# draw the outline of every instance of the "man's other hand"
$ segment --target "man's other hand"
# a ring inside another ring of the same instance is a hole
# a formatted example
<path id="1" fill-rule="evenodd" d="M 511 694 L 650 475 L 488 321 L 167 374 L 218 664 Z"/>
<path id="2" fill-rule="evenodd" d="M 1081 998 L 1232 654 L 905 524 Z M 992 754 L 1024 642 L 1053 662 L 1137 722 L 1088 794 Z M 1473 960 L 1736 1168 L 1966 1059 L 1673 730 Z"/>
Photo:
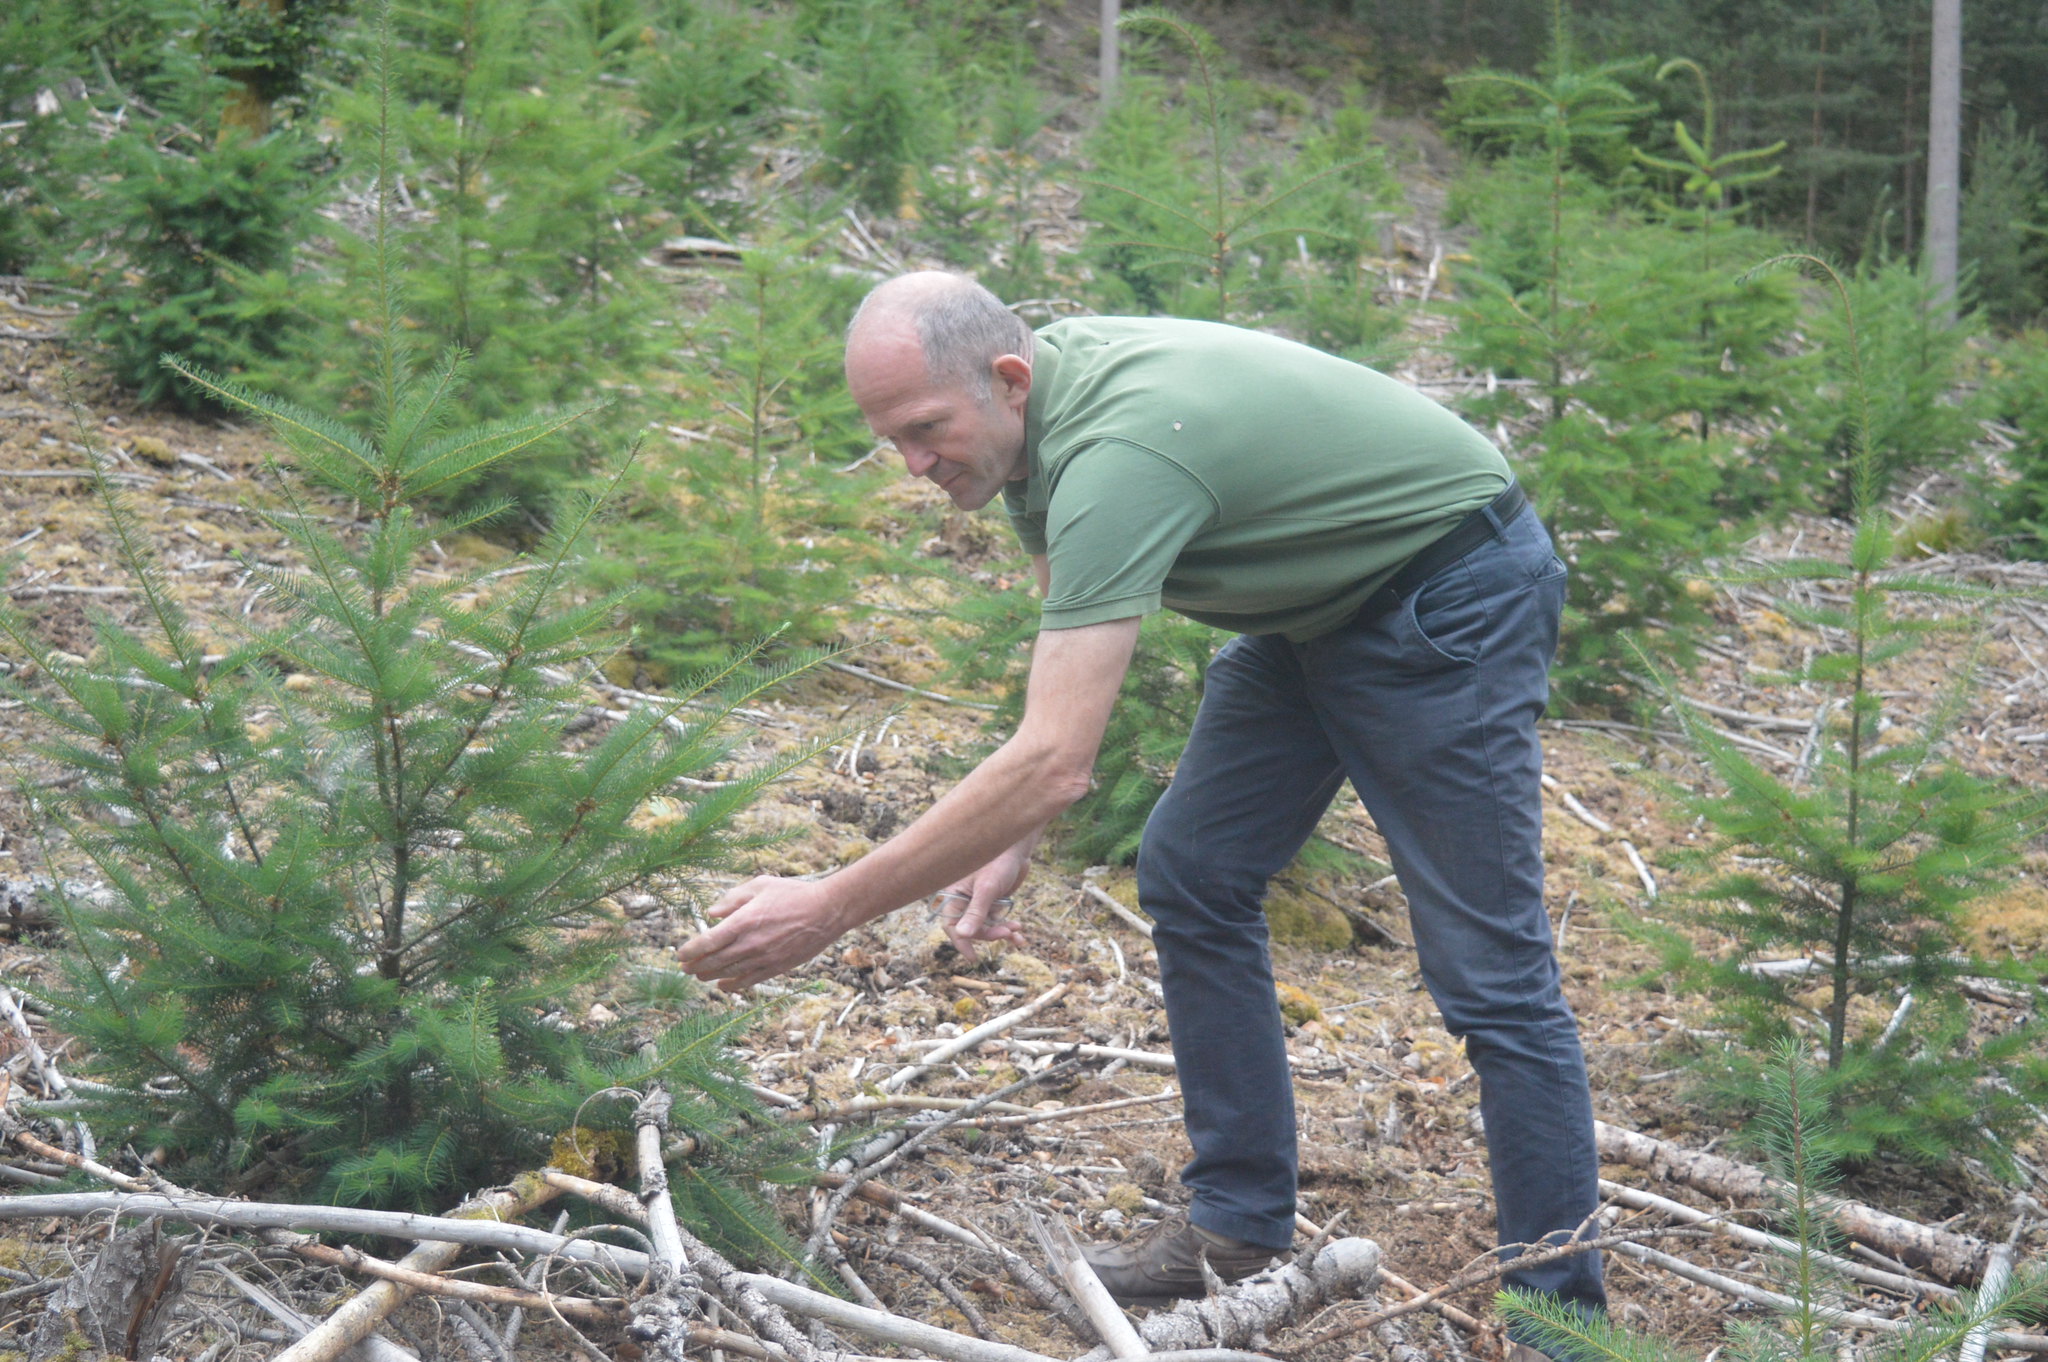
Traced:
<path id="1" fill-rule="evenodd" d="M 967 961 L 976 959 L 978 942 L 1005 941 L 1020 948 L 1026 944 L 1020 923 L 1007 919 L 1013 901 L 1010 896 L 1028 872 L 1030 847 L 1036 840 L 1035 836 L 940 893 L 933 899 L 936 915 L 949 940 Z"/>
<path id="2" fill-rule="evenodd" d="M 761 875 L 726 891 L 707 913 L 718 923 L 680 946 L 677 956 L 685 972 L 735 993 L 801 965 L 834 942 L 847 928 L 839 922 L 828 882 Z"/>

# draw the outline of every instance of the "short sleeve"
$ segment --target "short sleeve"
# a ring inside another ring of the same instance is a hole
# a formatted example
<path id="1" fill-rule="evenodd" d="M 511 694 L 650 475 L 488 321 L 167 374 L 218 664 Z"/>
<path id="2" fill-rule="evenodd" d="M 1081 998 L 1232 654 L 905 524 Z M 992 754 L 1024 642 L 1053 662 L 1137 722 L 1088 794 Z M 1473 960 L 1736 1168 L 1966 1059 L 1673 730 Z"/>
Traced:
<path id="1" fill-rule="evenodd" d="M 1063 460 L 1045 512 L 1044 533 L 1050 572 L 1049 590 L 1041 612 L 1043 628 L 1071 628 L 1150 613 L 1162 607 L 1162 588 L 1184 546 L 1216 519 L 1216 502 L 1201 482 L 1179 465 L 1144 447 L 1115 440 L 1094 443 Z"/>

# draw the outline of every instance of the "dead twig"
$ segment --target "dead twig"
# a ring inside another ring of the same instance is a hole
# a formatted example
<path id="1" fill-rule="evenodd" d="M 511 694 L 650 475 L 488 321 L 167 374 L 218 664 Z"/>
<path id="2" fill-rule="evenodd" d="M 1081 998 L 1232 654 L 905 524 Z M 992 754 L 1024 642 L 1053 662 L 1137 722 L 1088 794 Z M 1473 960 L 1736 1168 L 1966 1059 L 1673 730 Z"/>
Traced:
<path id="1" fill-rule="evenodd" d="M 1405 1301 L 1327 1328 L 1293 1344 L 1288 1351 L 1297 1356 L 1316 1348 L 1433 1305 L 1437 1300 L 1490 1284 L 1506 1274 L 1587 1252 L 1597 1251 L 1646 1238 L 1703 1236 L 1710 1232 L 1695 1227 L 1648 1227 L 1638 1230 L 1576 1240 L 1562 1245 L 1518 1246 L 1522 1251 L 1514 1258 L 1499 1258 L 1500 1248 L 1489 1252 L 1484 1259 L 1453 1276 L 1450 1280 Z"/>
<path id="2" fill-rule="evenodd" d="M 940 1044 L 916 1064 L 890 1075 L 878 1085 L 883 1093 L 893 1094 L 930 1070 L 998 1035 L 1017 1026 L 1064 997 L 1072 985 L 1061 982 L 1034 1000 Z"/>
<path id="3" fill-rule="evenodd" d="M 991 712 L 998 710 L 999 706 L 992 702 L 975 701 L 928 690 L 893 680 L 851 663 L 828 659 L 826 666 L 888 688 L 953 705 Z"/>
<path id="4" fill-rule="evenodd" d="M 1034 1213 L 1030 1218 L 1031 1229 L 1048 1261 L 1113 1356 L 1122 1359 L 1148 1356 L 1150 1350 L 1078 1248 L 1070 1229 L 1062 1222 L 1048 1223 Z"/>
<path id="5" fill-rule="evenodd" d="M 909 1271 L 922 1279 L 943 1297 L 958 1311 L 976 1336 L 982 1338 L 992 1337 L 986 1318 L 960 1288 L 937 1266 L 902 1248 L 886 1245 L 872 1238 L 863 1236 L 848 1236 L 847 1241 L 863 1258 L 886 1263 Z"/>

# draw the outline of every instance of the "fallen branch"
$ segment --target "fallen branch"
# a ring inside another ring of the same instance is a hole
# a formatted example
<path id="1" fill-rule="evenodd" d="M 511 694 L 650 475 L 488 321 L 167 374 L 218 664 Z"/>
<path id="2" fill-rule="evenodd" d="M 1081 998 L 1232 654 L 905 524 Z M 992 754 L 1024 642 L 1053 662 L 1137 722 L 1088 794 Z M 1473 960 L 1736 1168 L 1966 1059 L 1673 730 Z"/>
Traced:
<path id="1" fill-rule="evenodd" d="M 316 1327 L 314 1322 L 261 1286 L 223 1267 L 215 1269 L 238 1292 L 266 1315 L 289 1330 L 292 1336 L 302 1339 Z M 373 1334 L 342 1354 L 353 1362 L 421 1362 L 415 1354 Z"/>
<path id="2" fill-rule="evenodd" d="M 1859 1203 L 1825 1197 L 1820 1205 L 1843 1233 L 1874 1246 L 1911 1267 L 1928 1271 L 1945 1282 L 1962 1286 L 1980 1280 L 1989 1260 L 1990 1246 L 1983 1241 L 1912 1222 Z M 1768 1203 L 1787 1193 L 1785 1185 L 1762 1170 L 1596 1121 L 1596 1135 L 1602 1160 L 1638 1166 L 1665 1180 L 1680 1182 L 1721 1198 Z"/>
<path id="3" fill-rule="evenodd" d="M 981 1340 L 860 1306 L 773 1277 L 734 1272 L 731 1278 L 753 1290 L 764 1303 L 878 1341 L 928 1352 L 955 1362 L 1057 1362 L 1049 1357 L 1005 1344 Z M 612 1213 L 644 1223 L 647 1209 L 621 1189 L 550 1169 L 541 1175 L 550 1184 L 583 1196 Z M 815 1355 L 805 1343 L 804 1355 Z M 719 1290 L 717 1282 L 706 1282 Z"/>
<path id="4" fill-rule="evenodd" d="M 1789 1255 L 1800 1254 L 1800 1247 L 1791 1240 L 1729 1220 L 1724 1214 L 1711 1214 L 1649 1192 L 1602 1179 L 1599 1185 L 1604 1196 L 1618 1204 L 1635 1209 L 1657 1212 L 1682 1223 L 1706 1225 L 1722 1236 L 1751 1247 Z M 1901 1294 L 1954 1299 L 1958 1292 L 1951 1286 L 1890 1272 L 1842 1257 L 1808 1249 L 1805 1256 L 1846 1277 Z"/>
<path id="5" fill-rule="evenodd" d="M 674 1101 L 664 1087 L 656 1082 L 638 1104 L 634 1117 L 640 1177 L 640 1201 L 646 1209 L 651 1246 L 648 1289 L 634 1301 L 631 1335 L 656 1362 L 685 1362 L 688 1343 L 687 1320 L 696 1311 L 699 1283 L 688 1262 L 662 1156 L 662 1136 Z"/>
<path id="6" fill-rule="evenodd" d="M 1683 1260 L 1634 1243 L 1616 1245 L 1617 1253 L 1662 1269 L 1746 1302 L 1784 1313 L 1800 1313 L 1809 1310 L 1816 1317 L 1833 1324 L 1887 1334 L 1901 1334 L 1924 1328 L 1925 1321 L 1888 1319 L 1865 1312 L 1839 1309 L 1819 1302 L 1804 1305 L 1790 1297 L 1723 1276 Z M 2017 1334 L 1991 1330 L 1983 1336 L 1986 1344 L 2013 1351 L 2048 1354 L 2048 1336 Z"/>
<path id="7" fill-rule="evenodd" d="M 1504 1275 L 1581 1254 L 1647 1238 L 1701 1236 L 1708 1232 L 1692 1227 L 1658 1227 L 1574 1240 L 1566 1244 L 1535 1247 L 1522 1244 L 1516 1257 L 1502 1259 L 1499 1247 L 1444 1283 L 1410 1299 L 1340 1323 L 1296 1342 L 1289 1352 L 1299 1356 L 1315 1348 L 1432 1306 L 1443 1298 L 1493 1283 Z"/>
<path id="8" fill-rule="evenodd" d="M 865 1259 L 887 1263 L 918 1275 L 960 1314 L 976 1337 L 985 1339 L 993 1336 L 985 1317 L 965 1293 L 944 1271 L 922 1258 L 900 1247 L 893 1247 L 874 1239 L 835 1232 L 835 1240 L 842 1239 Z"/>
<path id="9" fill-rule="evenodd" d="M 558 1256 L 617 1270 L 637 1279 L 647 1271 L 646 1255 L 637 1251 L 574 1239 L 521 1225 L 482 1219 L 463 1219 L 345 1207 L 250 1202 L 182 1195 L 81 1192 L 0 1198 L 0 1221 L 48 1217 L 74 1219 L 102 1213 L 237 1230 L 287 1229 L 309 1232 L 362 1234 Z"/>
<path id="10" fill-rule="evenodd" d="M 420 1271 L 364 1253 L 352 1247 L 336 1248 L 288 1231 L 268 1230 L 259 1235 L 263 1242 L 287 1250 L 308 1261 L 341 1270 L 400 1283 L 417 1292 L 488 1305 L 539 1311 L 555 1310 L 566 1317 L 592 1323 L 616 1323 L 625 1316 L 625 1299 L 563 1296 Z"/>
<path id="11" fill-rule="evenodd" d="M 371 1334 L 386 1317 L 414 1294 L 414 1288 L 404 1282 L 386 1279 L 375 1282 L 330 1314 L 326 1320 L 276 1357 L 273 1362 L 329 1362 Z M 519 1218 L 556 1195 L 555 1190 L 533 1175 L 524 1175 L 511 1186 L 470 1199 L 452 1213 L 451 1221 L 495 1221 Z M 422 1242 L 396 1264 L 411 1271 L 434 1272 L 450 1263 L 461 1252 L 458 1245 L 442 1241 Z"/>
<path id="12" fill-rule="evenodd" d="M 2015 1246 L 2026 1225 L 2026 1219 L 2023 1215 L 2015 1223 L 2007 1240 L 1994 1248 L 1984 1279 L 1983 1297 L 1996 1299 L 2008 1290 L 2015 1263 Z M 1982 1362 L 1993 1331 L 1989 1328 L 1994 1321 L 1987 1318 L 1981 1327 L 1973 1329 L 1963 1342 L 1958 1354 L 1958 1362 Z"/>
<path id="13" fill-rule="evenodd" d="M 1178 1100 L 1181 1094 L 1177 1088 L 1169 1088 L 1161 1093 L 1110 1100 L 1096 1103 L 1062 1107 L 1051 1110 L 987 1117 L 979 1116 L 963 1120 L 962 1124 L 984 1129 L 1006 1129 L 1067 1119 L 1117 1110 Z"/>
<path id="14" fill-rule="evenodd" d="M 1189 1350 L 1242 1349 L 1258 1346 L 1269 1334 L 1332 1301 L 1361 1296 L 1371 1289 L 1381 1254 L 1373 1240 L 1346 1237 L 1324 1247 L 1307 1266 L 1292 1263 L 1243 1281 L 1203 1300 L 1181 1302 L 1171 1311 L 1153 1312 L 1137 1329 L 1141 1339 L 1156 1352 L 1172 1354 L 1175 1362 L 1195 1355 Z M 1100 1348 L 1079 1361 L 1093 1362 L 1106 1356 Z"/>
<path id="15" fill-rule="evenodd" d="M 1568 812 L 1584 824 L 1605 835 L 1612 835 L 1615 830 L 1613 826 L 1590 811 L 1568 790 L 1553 777 L 1545 773 L 1541 778 L 1542 786 L 1558 795 Z"/>
<path id="16" fill-rule="evenodd" d="M 1064 997 L 1072 985 L 1066 982 L 1061 982 L 1034 1000 L 988 1021 L 955 1038 L 944 1041 L 927 1053 L 920 1062 L 888 1076 L 878 1085 L 883 1093 L 896 1093 L 920 1076 L 941 1064 L 1022 1023 Z"/>
<path id="17" fill-rule="evenodd" d="M 1081 1309 L 1112 1356 L 1123 1359 L 1148 1356 L 1149 1349 L 1083 1255 L 1066 1223 L 1058 1221 L 1048 1223 L 1033 1213 L 1029 1223 L 1051 1267 Z"/>
<path id="18" fill-rule="evenodd" d="M 2048 995 L 2048 987 L 2022 980 L 2009 980 L 1983 976 L 1954 976 L 1953 981 L 1963 989 L 1994 1003 L 2010 1006 L 2024 1002 L 2024 995 L 2014 990 L 2030 990 L 2037 995 Z M 1740 966 L 1743 972 L 1766 978 L 1796 978 L 1833 971 L 1833 960 L 1826 955 L 1781 960 L 1747 961 Z M 1883 978 L 1923 962 L 1909 955 L 1883 955 L 1855 958 L 1850 961 L 1851 972 L 1862 978 Z M 1965 966 L 1971 962 L 1963 955 L 1940 956 L 1941 963 Z"/>
<path id="19" fill-rule="evenodd" d="M 1433 1311 L 1468 1333 L 1476 1334 L 1481 1327 L 1480 1322 L 1470 1314 L 1442 1300 L 1425 1302 Z M 1425 1295 L 1423 1289 L 1385 1267 L 1383 1263 L 1375 1271 L 1375 1284 L 1389 1286 L 1408 1299 L 1416 1299 Z M 1324 1226 L 1320 1228 L 1297 1211 L 1295 1221 L 1297 1229 L 1311 1237 L 1310 1250 L 1319 1250 L 1345 1214 L 1341 1212 Z"/>
<path id="20" fill-rule="evenodd" d="M 1091 1344 L 1098 1338 L 1077 1305 L 1023 1256 L 982 1232 L 950 1222 L 907 1203 L 897 1191 L 872 1181 L 860 1181 L 854 1195 L 931 1234 L 995 1256 L 1012 1278 L 1084 1343 Z M 852 1180 L 848 1175 L 829 1171 L 817 1174 L 816 1182 L 827 1187 L 840 1187 Z"/>
<path id="21" fill-rule="evenodd" d="M 1029 1075 L 975 1100 L 968 1106 L 923 1126 L 886 1154 L 863 1168 L 855 1169 L 846 1183 L 833 1191 L 819 1214 L 806 1250 L 807 1256 L 817 1253 L 837 1216 L 861 1184 L 885 1171 L 910 1153 L 934 1139 L 945 1130 L 982 1108 L 1051 1077 L 1068 1066 L 1063 1065 L 1044 1073 Z M 1046 1002 L 1066 986 L 1062 985 L 1038 1001 Z"/>
<path id="22" fill-rule="evenodd" d="M 770 1302 L 758 1288 L 760 1281 L 774 1280 L 740 1272 L 722 1257 L 680 1229 L 686 1261 L 703 1277 L 703 1284 L 767 1340 L 794 1358 L 812 1362 L 818 1353 L 784 1316 L 779 1305 Z M 542 1171 L 541 1178 L 550 1186 L 576 1195 L 622 1218 L 643 1225 L 648 1224 L 649 1208 L 621 1188 L 568 1174 L 552 1168 Z M 810 1297 L 821 1293 L 805 1292 Z"/>
<path id="23" fill-rule="evenodd" d="M 1149 940 L 1153 938 L 1153 927 L 1150 922 L 1093 883 L 1083 883 L 1084 894 L 1099 904 L 1107 908 L 1117 917 Z"/>

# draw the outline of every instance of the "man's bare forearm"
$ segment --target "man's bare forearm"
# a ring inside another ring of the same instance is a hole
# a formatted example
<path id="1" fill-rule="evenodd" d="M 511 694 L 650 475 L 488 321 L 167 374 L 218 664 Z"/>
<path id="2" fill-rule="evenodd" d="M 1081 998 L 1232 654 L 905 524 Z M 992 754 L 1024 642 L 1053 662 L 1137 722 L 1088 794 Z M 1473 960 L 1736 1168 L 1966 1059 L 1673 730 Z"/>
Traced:
<path id="1" fill-rule="evenodd" d="M 1013 739 L 989 757 L 915 822 L 864 858 L 829 877 L 850 929 L 954 884 L 1015 847 L 1027 856 L 1052 821 L 1087 790 L 1087 772 L 1074 773 L 1044 755 L 1019 750 L 1019 740 Z"/>

